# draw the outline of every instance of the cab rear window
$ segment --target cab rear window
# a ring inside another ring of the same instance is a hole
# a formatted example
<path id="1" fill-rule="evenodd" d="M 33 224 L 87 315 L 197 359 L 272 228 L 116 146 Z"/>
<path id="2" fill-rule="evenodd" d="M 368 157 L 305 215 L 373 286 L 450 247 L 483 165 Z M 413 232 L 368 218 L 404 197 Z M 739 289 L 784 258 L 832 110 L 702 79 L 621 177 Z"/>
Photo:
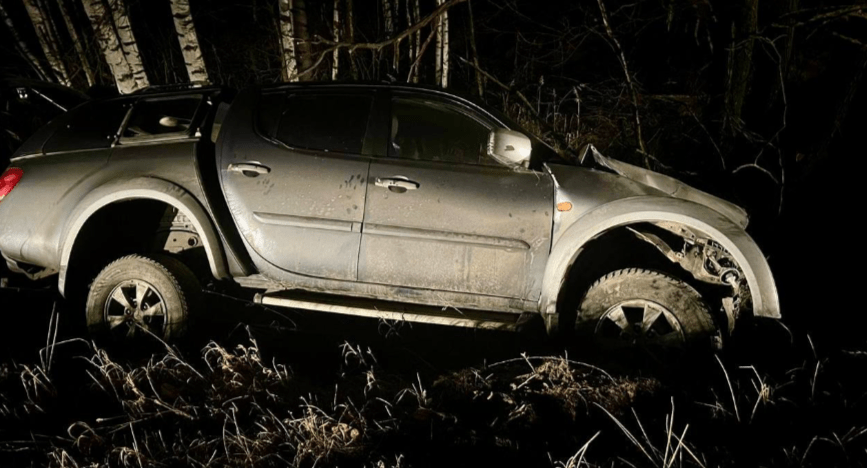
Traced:
<path id="1" fill-rule="evenodd" d="M 129 108 L 131 100 L 127 99 L 116 100 L 102 101 L 86 104 L 72 111 L 64 118 L 65 124 L 59 126 L 56 132 L 44 145 L 43 151 L 47 153 L 81 150 L 109 148 Z"/>

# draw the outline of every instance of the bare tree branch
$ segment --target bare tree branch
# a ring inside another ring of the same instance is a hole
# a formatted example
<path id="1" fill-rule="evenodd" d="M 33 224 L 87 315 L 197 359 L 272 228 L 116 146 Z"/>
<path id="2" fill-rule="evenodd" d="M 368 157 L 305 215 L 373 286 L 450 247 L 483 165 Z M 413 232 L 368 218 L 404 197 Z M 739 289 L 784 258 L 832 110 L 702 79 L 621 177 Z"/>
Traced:
<path id="1" fill-rule="evenodd" d="M 639 146 L 640 153 L 644 156 L 645 166 L 649 168 L 652 156 L 647 152 L 642 130 L 637 92 L 633 83 L 626 59 L 621 46 L 619 42 L 614 35 L 603 0 L 597 0 L 606 33 L 611 42 L 623 70 L 628 88 L 633 107 L 635 129 Z"/>
<path id="2" fill-rule="evenodd" d="M 359 49 L 379 51 L 404 39 L 429 24 L 452 7 L 468 0 L 449 0 L 441 5 L 432 13 L 420 21 L 399 33 L 393 37 L 382 41 L 369 43 L 338 42 L 317 36 L 317 40 L 310 43 L 321 43 L 331 45 L 328 48 L 320 52 L 315 62 L 309 67 L 298 73 L 299 77 L 309 74 L 314 70 L 323 62 L 325 58 L 336 50 L 343 48 L 353 52 Z"/>

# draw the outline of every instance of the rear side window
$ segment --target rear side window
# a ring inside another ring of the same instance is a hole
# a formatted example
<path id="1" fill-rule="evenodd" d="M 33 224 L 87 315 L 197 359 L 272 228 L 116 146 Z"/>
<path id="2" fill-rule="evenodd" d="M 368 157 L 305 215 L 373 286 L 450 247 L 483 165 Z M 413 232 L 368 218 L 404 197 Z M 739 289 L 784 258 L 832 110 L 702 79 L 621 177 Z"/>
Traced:
<path id="1" fill-rule="evenodd" d="M 69 116 L 68 123 L 57 130 L 54 136 L 45 144 L 44 149 L 45 153 L 80 150 L 106 148 L 110 147 L 118 131 L 129 108 L 130 100 L 112 100 L 91 103 L 74 110 Z"/>
<path id="2" fill-rule="evenodd" d="M 151 99 L 138 101 L 134 107 L 122 135 L 121 142 L 149 139 L 156 137 L 162 138 L 183 137 L 189 135 L 195 113 L 202 101 L 202 96 L 198 95 L 189 96 Z"/>
<path id="3" fill-rule="evenodd" d="M 372 103 L 372 97 L 363 95 L 350 95 L 290 94 L 285 99 L 282 113 L 276 134 L 278 140 L 290 147 L 327 151 L 332 152 L 361 154 Z"/>
<path id="4" fill-rule="evenodd" d="M 389 147 L 389 156 L 403 159 L 450 162 L 469 164 L 487 163 L 486 149 L 489 127 L 454 107 L 443 103 L 417 98 L 395 98 L 392 103 L 391 141 Z"/>

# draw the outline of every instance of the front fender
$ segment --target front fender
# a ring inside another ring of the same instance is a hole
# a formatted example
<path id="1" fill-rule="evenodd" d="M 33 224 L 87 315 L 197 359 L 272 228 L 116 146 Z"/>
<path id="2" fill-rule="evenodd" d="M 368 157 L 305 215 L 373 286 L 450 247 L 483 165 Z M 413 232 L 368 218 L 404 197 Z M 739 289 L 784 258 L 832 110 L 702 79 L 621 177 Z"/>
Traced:
<path id="1" fill-rule="evenodd" d="M 544 276 L 540 307 L 543 314 L 555 314 L 557 310 L 557 300 L 568 271 L 587 243 L 614 228 L 639 222 L 666 221 L 679 223 L 705 233 L 729 251 L 743 271 L 752 295 L 754 315 L 758 316 L 779 319 L 781 315 L 776 285 L 768 264 L 758 246 L 744 230 L 723 215 L 709 208 L 689 201 L 665 197 L 649 196 L 640 196 L 620 200 L 600 206 L 583 215 L 564 231 L 553 246 Z"/>
<path id="2" fill-rule="evenodd" d="M 148 199 L 160 201 L 172 206 L 188 217 L 201 237 L 213 276 L 217 279 L 224 279 L 229 277 L 226 259 L 217 233 L 206 211 L 193 195 L 174 183 L 154 177 L 137 177 L 139 178 L 116 179 L 94 189 L 79 203 L 70 217 L 62 236 L 59 276 L 59 292 L 65 294 L 66 274 L 74 245 L 82 228 L 90 217 L 100 209 L 115 202 L 138 199 Z"/>

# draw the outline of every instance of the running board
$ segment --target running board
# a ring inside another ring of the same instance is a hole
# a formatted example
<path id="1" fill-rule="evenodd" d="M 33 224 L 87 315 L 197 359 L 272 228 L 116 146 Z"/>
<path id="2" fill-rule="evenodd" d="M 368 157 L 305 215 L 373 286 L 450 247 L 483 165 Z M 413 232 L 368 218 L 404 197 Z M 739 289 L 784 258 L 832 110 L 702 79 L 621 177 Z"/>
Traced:
<path id="1" fill-rule="evenodd" d="M 256 294 L 253 302 L 264 305 L 372 318 L 460 327 L 507 331 L 515 331 L 521 314 L 470 310 L 459 310 L 453 307 L 434 307 L 347 297 L 339 297 L 301 293 L 291 296 L 284 292 Z"/>

